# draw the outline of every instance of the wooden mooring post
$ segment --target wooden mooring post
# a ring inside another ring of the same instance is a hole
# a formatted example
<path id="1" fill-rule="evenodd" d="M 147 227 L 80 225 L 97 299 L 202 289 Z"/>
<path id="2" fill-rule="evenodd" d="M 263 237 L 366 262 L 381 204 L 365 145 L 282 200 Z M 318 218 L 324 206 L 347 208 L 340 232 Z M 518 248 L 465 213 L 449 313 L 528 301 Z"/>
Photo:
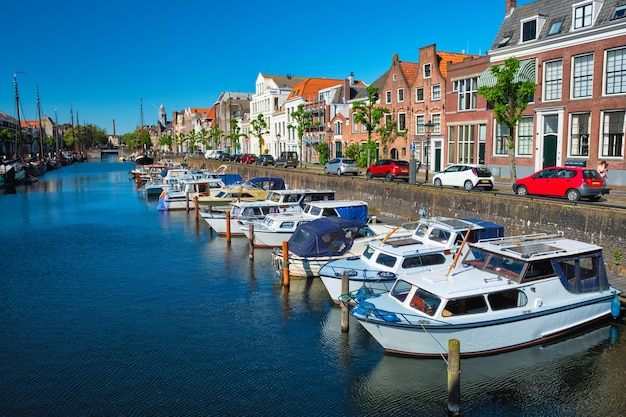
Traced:
<path id="1" fill-rule="evenodd" d="M 288 241 L 282 241 L 282 260 L 283 282 L 283 286 L 288 288 L 290 284 L 289 263 L 289 250 Z"/>
<path id="2" fill-rule="evenodd" d="M 249 237 L 249 258 L 250 260 L 254 259 L 254 225 L 249 223 L 248 227 Z"/>
<path id="3" fill-rule="evenodd" d="M 226 213 L 226 240 L 229 244 L 231 241 L 231 229 L 230 216 L 231 214 L 230 210 L 227 210 Z"/>
<path id="4" fill-rule="evenodd" d="M 342 332 L 349 332 L 349 310 L 348 306 L 346 302 L 342 302 L 341 309 L 341 328 Z M 349 276 L 344 274 L 341 279 L 342 291 L 341 290 L 342 296 L 349 293 Z"/>
<path id="5" fill-rule="evenodd" d="M 198 196 L 194 196 L 194 204 L 195 216 L 195 220 L 198 221 L 199 219 L 199 207 Z"/>
<path id="6" fill-rule="evenodd" d="M 448 342 L 448 416 L 460 416 L 460 341 L 457 339 L 450 339 Z"/>

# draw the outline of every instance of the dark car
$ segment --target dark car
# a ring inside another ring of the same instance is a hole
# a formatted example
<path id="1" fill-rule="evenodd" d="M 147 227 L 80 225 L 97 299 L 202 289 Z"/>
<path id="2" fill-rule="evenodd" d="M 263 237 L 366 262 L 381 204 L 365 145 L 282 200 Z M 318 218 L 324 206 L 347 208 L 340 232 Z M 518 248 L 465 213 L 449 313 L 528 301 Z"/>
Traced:
<path id="1" fill-rule="evenodd" d="M 221 161 L 230 161 L 231 159 L 231 155 L 229 153 L 225 152 L 218 156 L 218 160 Z"/>
<path id="2" fill-rule="evenodd" d="M 242 155 L 243 154 L 234 154 L 232 155 L 231 156 L 231 161 L 236 162 L 240 162 Z"/>
<path id="3" fill-rule="evenodd" d="M 382 159 L 369 166 L 366 171 L 366 177 L 368 180 L 376 177 L 383 177 L 387 181 L 391 181 L 395 179 L 402 179 L 408 182 L 409 178 L 409 162 L 402 160 L 386 159 Z"/>
<path id="4" fill-rule="evenodd" d="M 275 162 L 276 167 L 284 167 L 282 168 L 292 167 L 296 168 L 299 163 L 298 157 L 298 153 L 294 151 L 283 151 Z"/>
<path id="5" fill-rule="evenodd" d="M 576 201 L 582 198 L 586 198 L 592 201 L 597 201 L 607 192 L 604 182 L 599 173 L 594 169 L 566 166 L 568 167 L 553 167 L 545 168 L 525 178 L 518 179 L 513 186 L 513 191 L 519 196 L 534 195 L 560 197 L 565 197 L 571 201 Z"/>
<path id="6" fill-rule="evenodd" d="M 257 165 L 266 166 L 271 165 L 275 165 L 275 161 L 272 155 L 270 154 L 260 154 L 256 159 L 255 164 Z"/>
<path id="7" fill-rule="evenodd" d="M 240 162 L 246 164 L 251 164 L 255 162 L 256 160 L 256 154 L 246 153 L 241 156 Z"/>

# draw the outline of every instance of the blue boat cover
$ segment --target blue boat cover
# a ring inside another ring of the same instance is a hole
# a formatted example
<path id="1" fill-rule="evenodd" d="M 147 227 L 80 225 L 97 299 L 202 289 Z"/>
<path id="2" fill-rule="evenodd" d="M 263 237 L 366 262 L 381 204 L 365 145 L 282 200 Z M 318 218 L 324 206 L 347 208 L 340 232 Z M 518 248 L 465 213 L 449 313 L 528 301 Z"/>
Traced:
<path id="1" fill-rule="evenodd" d="M 504 227 L 496 223 L 484 220 L 471 218 L 462 218 L 461 220 L 467 221 L 476 224 L 483 229 L 474 229 L 470 235 L 469 242 L 476 242 L 480 240 L 487 239 L 503 237 L 505 236 Z"/>
<path id="2" fill-rule="evenodd" d="M 243 182 L 243 178 L 238 174 L 231 174 L 223 173 L 218 175 L 220 176 L 220 177 L 223 182 L 227 185 L 231 185 L 238 184 Z"/>
<path id="3" fill-rule="evenodd" d="M 291 237 L 288 242 L 289 250 L 297 256 L 313 258 L 315 257 L 336 256 L 342 255 L 351 248 L 353 241 L 353 236 L 356 236 L 359 229 L 366 227 L 365 223 L 359 220 L 334 216 L 336 217 L 325 217 L 301 224 L 297 228 Z"/>

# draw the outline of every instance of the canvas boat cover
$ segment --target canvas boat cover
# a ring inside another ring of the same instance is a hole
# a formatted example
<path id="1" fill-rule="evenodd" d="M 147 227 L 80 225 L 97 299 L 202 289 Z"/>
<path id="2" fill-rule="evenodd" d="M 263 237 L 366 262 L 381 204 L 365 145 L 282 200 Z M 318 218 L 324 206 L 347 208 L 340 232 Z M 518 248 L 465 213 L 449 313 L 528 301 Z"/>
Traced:
<path id="1" fill-rule="evenodd" d="M 288 242 L 290 252 L 298 256 L 308 258 L 334 256 L 338 256 L 342 255 L 350 249 L 357 230 L 366 226 L 363 221 L 348 218 L 338 217 L 325 217 L 301 224 L 298 227 L 291 237 Z"/>

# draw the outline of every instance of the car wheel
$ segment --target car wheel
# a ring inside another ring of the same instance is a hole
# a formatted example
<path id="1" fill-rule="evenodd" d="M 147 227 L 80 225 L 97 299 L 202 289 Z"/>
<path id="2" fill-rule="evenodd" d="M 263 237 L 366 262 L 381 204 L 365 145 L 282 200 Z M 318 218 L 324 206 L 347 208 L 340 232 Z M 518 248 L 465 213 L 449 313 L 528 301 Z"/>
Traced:
<path id="1" fill-rule="evenodd" d="M 517 187 L 516 194 L 520 196 L 524 196 L 528 195 L 528 190 L 525 186 L 521 185 Z"/>
<path id="2" fill-rule="evenodd" d="M 358 172 L 356 172 L 352 174 L 355 176 L 358 176 Z"/>
<path id="3" fill-rule="evenodd" d="M 371 180 L 372 179 L 372 175 L 371 171 L 368 170 L 366 173 L 366 178 L 367 180 Z"/>
<path id="4" fill-rule="evenodd" d="M 337 169 L 337 175 L 340 176 L 342 175 L 341 170 L 342 169 Z"/>
<path id="5" fill-rule="evenodd" d="M 389 182 L 393 181 L 393 177 L 391 173 L 389 172 L 385 175 L 385 179 L 388 183 Z"/>
<path id="6" fill-rule="evenodd" d="M 568 200 L 573 201 L 578 201 L 580 198 L 581 197 L 580 192 L 574 189 L 571 189 L 566 192 L 566 196 Z"/>
<path id="7" fill-rule="evenodd" d="M 325 167 L 324 170 L 324 174 L 328 175 L 329 173 L 328 169 Z"/>
<path id="8" fill-rule="evenodd" d="M 464 189 L 468 191 L 472 190 L 474 187 L 472 182 L 470 181 L 472 180 L 466 180 L 464 184 Z"/>
<path id="9" fill-rule="evenodd" d="M 440 178 L 435 178 L 434 181 L 434 185 L 437 187 L 442 187 L 442 182 Z"/>

